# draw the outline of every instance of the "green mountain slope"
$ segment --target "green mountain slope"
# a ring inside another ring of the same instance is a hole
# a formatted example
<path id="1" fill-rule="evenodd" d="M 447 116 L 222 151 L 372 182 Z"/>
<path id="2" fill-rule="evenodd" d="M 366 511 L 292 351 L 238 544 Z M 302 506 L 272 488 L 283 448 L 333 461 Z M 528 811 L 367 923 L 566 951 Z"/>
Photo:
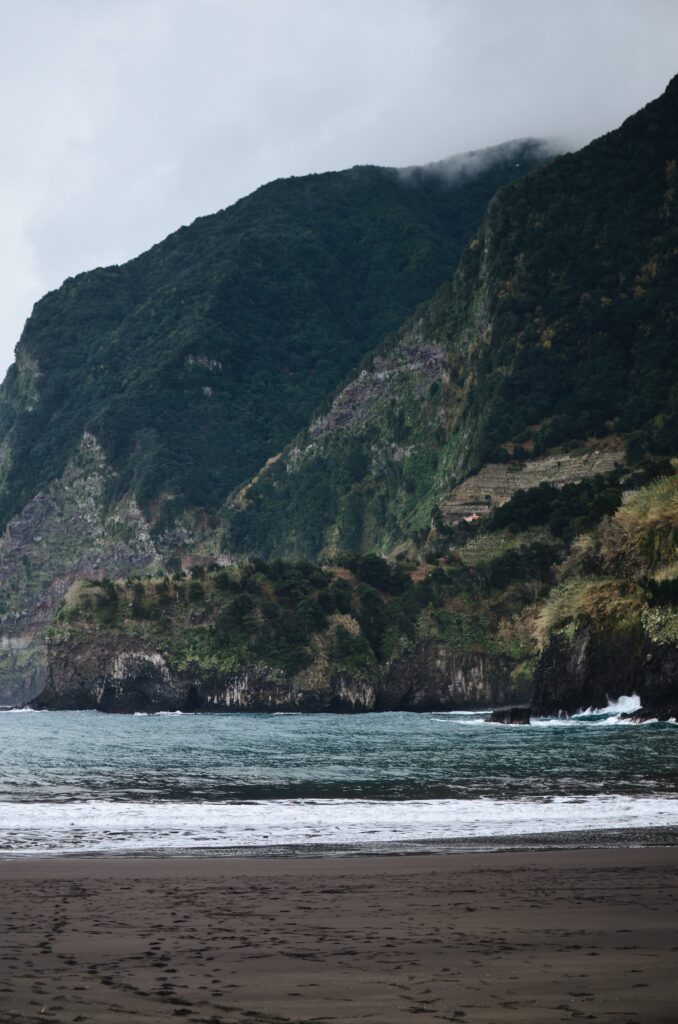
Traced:
<path id="1" fill-rule="evenodd" d="M 455 276 L 337 397 L 329 411 L 318 419 L 232 503 L 229 530 L 230 550 L 273 556 L 288 554 L 310 557 L 342 551 L 392 550 L 402 542 L 422 542 L 463 479 L 481 469 L 489 481 L 474 514 L 490 510 L 494 501 L 492 479 L 507 460 L 519 471 L 524 459 L 587 442 L 592 453 L 607 434 L 621 461 L 648 453 L 671 455 L 678 451 L 678 191 L 678 77 L 660 97 L 607 136 L 502 189 L 492 201 L 479 231 L 467 248 Z"/>
<path id="2" fill-rule="evenodd" d="M 24 604 L 6 607 L 20 625 L 5 646 L 22 653 L 37 604 L 69 591 L 52 627 L 41 706 L 137 710 L 352 710 L 482 706 L 532 698 L 541 711 L 573 710 L 624 692 L 641 694 L 645 715 L 672 716 L 676 710 L 677 369 L 676 322 L 678 78 L 665 94 L 604 138 L 500 188 L 452 275 L 453 231 L 443 223 L 457 202 L 456 246 L 472 180 L 445 167 L 399 173 L 371 168 L 271 186 L 243 203 L 263 203 L 238 222 L 217 275 L 186 258 L 186 286 L 178 287 L 182 232 L 146 255 L 144 287 L 135 292 L 129 267 L 85 276 L 52 297 L 61 312 L 70 286 L 110 284 L 100 310 L 76 291 L 66 317 L 33 317 L 20 346 L 17 371 L 5 386 L 7 488 L 23 451 L 29 473 L 45 474 L 28 443 L 65 458 L 71 443 L 80 445 L 67 470 L 11 522 L 0 546 L 0 572 L 23 573 Z M 88 522 L 76 544 L 81 571 L 71 571 L 73 532 L 62 528 L 63 510 L 76 508 Z M 45 567 L 45 537 L 61 573 Z M 428 292 L 444 282 L 417 310 L 416 291 Z M 392 333 L 404 306 L 410 318 Z M 219 290 L 227 264 L 229 291 Z"/>
<path id="3" fill-rule="evenodd" d="M 594 533 L 580 537 L 560 568 L 558 583 L 539 610 L 534 634 L 541 651 L 535 674 L 534 704 L 541 713 L 576 712 L 584 708 L 605 706 L 608 694 L 612 697 L 637 692 L 642 700 L 641 718 L 675 718 L 678 708 L 678 474 L 673 473 L 630 495 L 615 515 L 605 519 Z"/>
<path id="4" fill-rule="evenodd" d="M 81 274 L 39 301 L 27 323 L 0 396 L 0 442 L 3 454 L 0 493 L 0 520 L 4 523 L 63 470 L 87 431 L 96 438 L 116 476 L 116 498 L 129 493 L 147 510 L 161 497 L 167 506 L 160 525 L 171 523 L 179 507 L 192 506 L 214 511 L 235 484 L 245 479 L 304 426 L 312 412 L 353 367 L 449 275 L 497 187 L 540 164 L 545 158 L 542 144 L 526 140 L 463 159 L 407 172 L 371 167 L 272 182 L 223 212 L 196 221 L 129 263 Z"/>
<path id="5" fill-rule="evenodd" d="M 675 718 L 677 712 L 678 594 L 678 474 L 648 482 L 642 473 L 618 472 L 560 490 L 548 486 L 516 493 L 477 537 L 426 563 L 393 565 L 373 554 L 322 567 L 309 562 L 255 561 L 227 568 L 195 566 L 192 571 L 149 579 L 78 581 L 69 591 L 50 632 L 48 685 L 33 706 L 41 708 L 95 708 L 106 711 L 269 711 L 273 710 L 342 711 L 458 709 L 532 700 L 539 713 L 575 712 L 633 692 L 642 697 L 642 717 Z M 631 486 L 637 489 L 621 503 L 622 493 Z"/>

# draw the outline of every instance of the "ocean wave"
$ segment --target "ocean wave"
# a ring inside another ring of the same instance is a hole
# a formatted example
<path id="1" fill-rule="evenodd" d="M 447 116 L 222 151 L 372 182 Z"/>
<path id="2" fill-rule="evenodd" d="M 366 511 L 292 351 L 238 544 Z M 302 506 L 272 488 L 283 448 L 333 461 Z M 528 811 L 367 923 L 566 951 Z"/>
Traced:
<path id="1" fill-rule="evenodd" d="M 490 711 L 474 710 L 455 710 L 453 711 L 445 711 L 435 712 L 435 714 L 445 716 L 453 717 L 460 716 L 486 716 L 490 714 Z"/>
<path id="2" fill-rule="evenodd" d="M 605 795 L 502 800 L 493 798 L 390 801 L 334 799 L 259 801 L 224 803 L 78 801 L 70 803 L 0 803 L 0 856 L 60 854 L 124 853 L 205 849 L 262 848 L 275 846 L 316 847 L 378 843 L 491 838 L 578 831 L 623 830 L 678 825 L 678 797 Z"/>
<path id="3" fill-rule="evenodd" d="M 0 707 L 0 714 L 42 714 L 43 712 L 37 709 L 26 707 Z"/>
<path id="4" fill-rule="evenodd" d="M 629 714 L 637 711 L 642 707 L 642 702 L 639 696 L 635 693 L 630 695 L 623 695 L 615 699 L 608 698 L 608 702 L 606 706 L 599 708 L 591 707 L 571 717 L 580 718 L 603 715 L 610 716 L 618 716 L 622 714 Z"/>

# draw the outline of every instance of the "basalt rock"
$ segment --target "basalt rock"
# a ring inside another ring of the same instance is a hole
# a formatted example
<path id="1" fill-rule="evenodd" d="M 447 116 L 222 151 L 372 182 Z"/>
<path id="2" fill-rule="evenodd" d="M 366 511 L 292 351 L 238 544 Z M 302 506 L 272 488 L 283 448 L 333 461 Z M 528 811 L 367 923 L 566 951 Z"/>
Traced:
<path id="1" fill-rule="evenodd" d="M 590 707 L 605 707 L 611 699 L 634 693 L 639 694 L 643 708 L 632 716 L 640 720 L 651 718 L 666 719 L 678 715 L 678 649 L 675 644 L 652 642 L 639 627 L 625 630 L 598 630 L 587 624 L 577 629 L 572 637 L 559 633 L 552 638 L 540 657 L 535 672 L 535 691 L 533 705 L 537 715 L 572 714 Z"/>
<path id="2" fill-rule="evenodd" d="M 490 716 L 489 721 L 493 723 L 511 725 L 529 725 L 531 720 L 530 707 L 510 707 L 494 710 Z"/>
<path id="3" fill-rule="evenodd" d="M 429 641 L 422 644 L 411 653 L 393 663 L 377 695 L 377 709 L 384 710 L 430 711 L 435 710 L 466 710 L 491 707 L 496 704 L 530 699 L 529 687 L 516 683 L 511 674 L 512 665 L 509 659 L 478 653 L 460 653 L 452 650 L 440 641 Z"/>
<path id="4" fill-rule="evenodd" d="M 134 639 L 100 635 L 74 640 L 61 637 L 50 642 L 47 686 L 30 705 L 36 709 L 65 710 L 86 709 L 125 713 L 171 711 L 196 712 L 257 712 L 290 711 L 317 712 L 418 711 L 484 708 L 505 700 L 524 698 L 511 679 L 508 664 L 482 655 L 461 655 L 450 652 L 440 643 L 427 642 L 408 656 L 393 663 L 386 673 L 368 676 L 341 670 L 330 671 L 318 682 L 318 674 L 287 676 L 279 669 L 262 664 L 244 665 L 230 672 L 208 670 L 196 664 L 178 670 L 167 655 Z"/>
<path id="5" fill-rule="evenodd" d="M 375 692 L 371 685 L 342 673 L 330 678 L 322 689 L 304 686 L 302 681 L 288 678 L 279 670 L 265 665 L 245 665 L 232 672 L 209 672 L 197 665 L 181 670 L 175 669 L 164 654 L 144 647 L 133 641 L 116 641 L 103 637 L 97 642 L 72 644 L 63 640 L 50 644 L 48 682 L 43 692 L 30 706 L 40 710 L 67 710 L 84 709 L 123 713 L 171 711 L 195 712 L 346 711 L 365 711 L 374 708 Z"/>

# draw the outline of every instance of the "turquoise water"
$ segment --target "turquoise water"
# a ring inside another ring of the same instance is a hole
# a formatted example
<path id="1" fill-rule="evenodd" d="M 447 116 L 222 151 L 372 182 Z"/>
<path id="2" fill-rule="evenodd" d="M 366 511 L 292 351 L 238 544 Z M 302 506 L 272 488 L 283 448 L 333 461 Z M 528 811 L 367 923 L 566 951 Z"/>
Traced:
<path id="1" fill-rule="evenodd" d="M 483 714 L 273 715 L 163 715 L 108 716 L 90 712 L 0 712 L 0 854 L 209 849 L 298 845 L 328 846 L 487 837 L 576 830 L 678 827 L 678 728 L 670 724 L 631 725 L 621 721 L 618 706 L 574 719 L 539 719 L 528 728 L 490 725 Z"/>

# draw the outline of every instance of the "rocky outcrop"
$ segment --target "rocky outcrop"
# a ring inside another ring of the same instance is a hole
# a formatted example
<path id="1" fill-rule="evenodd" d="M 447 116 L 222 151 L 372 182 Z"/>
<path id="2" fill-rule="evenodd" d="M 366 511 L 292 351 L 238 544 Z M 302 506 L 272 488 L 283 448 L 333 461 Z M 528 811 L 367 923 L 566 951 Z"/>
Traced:
<path id="1" fill-rule="evenodd" d="M 657 643 L 648 638 L 640 628 L 609 631 L 598 630 L 590 625 L 582 625 L 571 635 L 563 633 L 554 635 L 540 656 L 535 673 L 534 712 L 539 715 L 573 714 L 591 707 L 604 707 L 619 696 L 637 693 L 642 702 L 642 710 L 633 717 L 666 719 L 678 715 L 678 647 L 673 643 Z"/>
<path id="2" fill-rule="evenodd" d="M 462 710 L 491 707 L 512 701 L 529 700 L 529 695 L 511 676 L 512 663 L 507 659 L 480 653 L 462 653 L 452 650 L 441 641 L 427 641 L 408 655 L 392 663 L 386 674 L 383 684 L 378 693 L 377 706 L 379 710 L 429 711 L 434 710 Z"/>
<path id="3" fill-rule="evenodd" d="M 323 690 L 306 688 L 285 677 L 281 671 L 264 665 L 249 665 L 228 673 L 206 672 L 198 668 L 180 671 L 173 669 L 166 655 L 156 650 L 143 648 L 135 641 L 100 637 L 96 643 L 71 643 L 64 639 L 50 644 L 47 686 L 31 706 L 36 709 L 61 711 L 90 710 L 125 713 L 173 711 L 191 712 L 342 711 L 371 711 L 374 705 L 374 688 L 344 676 L 331 680 Z"/>
<path id="4" fill-rule="evenodd" d="M 507 700 L 522 699 L 510 677 L 508 664 L 480 655 L 456 655 L 437 643 L 426 643 L 407 657 L 394 662 L 384 674 L 369 677 L 342 670 L 333 672 L 311 686 L 303 673 L 289 678 L 280 670 L 264 665 L 245 665 L 231 672 L 208 671 L 196 664 L 178 671 L 167 655 L 131 639 L 100 635 L 90 638 L 73 640 L 63 636 L 50 642 L 48 680 L 45 690 L 30 705 L 36 709 L 65 710 L 88 709 L 123 713 L 172 711 L 195 712 L 241 712 L 299 711 L 310 712 L 420 711 L 483 708 Z"/>
<path id="5" fill-rule="evenodd" d="M 510 725 L 529 725 L 531 721 L 531 713 L 529 707 L 510 707 L 494 710 L 491 714 L 488 720 L 492 723 Z"/>
<path id="6" fill-rule="evenodd" d="M 412 383 L 413 391 L 421 400 L 425 398 L 433 384 L 448 379 L 444 349 L 440 345 L 424 340 L 420 327 L 413 329 L 410 335 L 389 354 L 373 356 L 370 369 L 363 369 L 355 380 L 349 382 L 339 393 L 327 414 L 314 420 L 309 427 L 308 434 L 311 441 L 315 441 L 334 431 L 353 428 L 366 422 L 376 403 L 388 396 L 405 380 Z"/>
<path id="7" fill-rule="evenodd" d="M 0 540 L 0 592 L 3 598 L 0 613 L 0 703 L 11 704 L 26 700 L 41 691 L 46 679 L 45 636 L 57 608 L 73 581 L 82 577 L 99 577 L 105 573 L 124 576 L 158 566 L 161 560 L 150 537 L 148 526 L 134 501 L 128 500 L 106 507 L 105 494 L 111 475 L 102 451 L 93 436 L 86 434 L 75 457 L 70 461 L 61 477 L 27 504 L 23 511 L 9 522 Z"/>
<path id="8" fill-rule="evenodd" d="M 231 672 L 210 671 L 196 665 L 178 671 L 164 653 L 142 646 L 135 640 L 100 636 L 90 641 L 72 642 L 63 638 L 50 643 L 48 681 L 44 690 L 31 706 L 38 709 L 65 710 L 87 709 L 123 713 L 168 711 L 201 712 L 332 711 L 343 712 L 372 710 L 375 705 L 375 685 L 361 679 L 354 679 L 347 673 L 338 673 L 322 686 L 309 687 L 298 678 L 288 678 L 279 670 L 266 665 L 244 665 Z"/>
<path id="9" fill-rule="evenodd" d="M 86 433 L 75 456 L 71 459 L 61 477 L 37 495 L 8 524 L 0 539 L 0 706 L 25 702 L 40 692 L 46 681 L 46 635 L 57 609 L 73 582 L 82 578 L 121 577 L 162 570 L 170 554 L 186 560 L 217 560 L 217 553 L 207 557 L 187 554 L 198 547 L 198 532 L 176 527 L 172 536 L 153 539 L 149 525 L 135 500 L 129 496 L 115 503 L 106 497 L 115 477 L 96 438 Z"/>

